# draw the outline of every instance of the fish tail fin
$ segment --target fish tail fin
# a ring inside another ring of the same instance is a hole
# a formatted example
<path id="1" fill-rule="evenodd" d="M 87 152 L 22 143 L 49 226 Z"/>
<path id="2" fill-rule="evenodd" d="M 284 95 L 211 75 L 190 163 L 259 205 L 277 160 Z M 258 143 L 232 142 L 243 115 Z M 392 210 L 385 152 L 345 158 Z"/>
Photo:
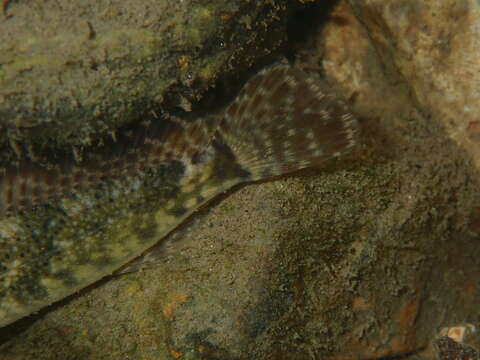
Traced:
<path id="1" fill-rule="evenodd" d="M 226 110 L 225 115 L 219 126 L 218 133 L 221 141 L 228 145 L 242 167 L 250 173 L 252 180 L 259 180 L 287 173 L 308 167 L 315 167 L 328 160 L 346 153 L 354 146 L 357 140 L 358 123 L 345 102 L 338 98 L 326 83 L 318 77 L 286 64 L 279 64 L 262 71 L 249 80 L 236 99 Z"/>

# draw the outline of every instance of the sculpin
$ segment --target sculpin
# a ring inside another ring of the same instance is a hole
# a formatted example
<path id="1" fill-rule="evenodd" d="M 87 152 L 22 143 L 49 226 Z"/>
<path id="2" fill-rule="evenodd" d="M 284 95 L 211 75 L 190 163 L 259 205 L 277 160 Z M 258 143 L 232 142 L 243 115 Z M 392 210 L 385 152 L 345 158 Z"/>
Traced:
<path id="1" fill-rule="evenodd" d="M 145 123 L 140 134 L 127 134 L 109 146 L 109 154 L 89 154 L 79 163 L 64 161 L 53 167 L 41 167 L 25 160 L 16 167 L 7 170 L 0 178 L 0 205 L 2 216 L 0 222 L 0 326 L 4 326 L 69 295 L 111 273 L 142 254 L 158 242 L 201 206 L 217 195 L 240 183 L 255 181 L 322 164 L 326 160 L 345 154 L 356 143 L 357 123 L 345 102 L 339 99 L 319 77 L 285 64 L 277 64 L 258 73 L 247 82 L 237 97 L 216 120 L 200 119 L 188 122 L 172 117 Z"/>

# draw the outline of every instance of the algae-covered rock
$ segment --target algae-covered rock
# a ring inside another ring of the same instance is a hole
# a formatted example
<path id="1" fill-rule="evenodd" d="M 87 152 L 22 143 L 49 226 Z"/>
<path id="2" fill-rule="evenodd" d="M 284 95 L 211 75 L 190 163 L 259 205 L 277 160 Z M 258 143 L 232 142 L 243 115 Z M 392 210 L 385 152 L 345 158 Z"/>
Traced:
<path id="1" fill-rule="evenodd" d="M 51 147 L 70 152 L 73 146 L 80 148 L 88 146 L 128 123 L 139 121 L 150 111 L 172 111 L 177 107 L 189 110 L 217 80 L 241 69 L 247 69 L 280 46 L 285 40 L 287 1 L 154 1 L 128 2 L 122 1 L 68 2 L 21 1 L 9 3 L 8 16 L 0 22 L 0 148 L 4 164 L 16 157 L 11 148 L 24 156 L 30 151 L 34 156 Z"/>

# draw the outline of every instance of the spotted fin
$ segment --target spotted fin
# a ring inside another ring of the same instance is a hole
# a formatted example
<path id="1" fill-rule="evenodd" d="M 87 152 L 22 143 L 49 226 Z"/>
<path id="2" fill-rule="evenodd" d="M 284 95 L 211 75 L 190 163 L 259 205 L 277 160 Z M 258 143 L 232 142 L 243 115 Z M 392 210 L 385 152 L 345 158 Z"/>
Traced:
<path id="1" fill-rule="evenodd" d="M 282 63 L 266 69 L 260 72 L 248 81 L 234 102 L 227 108 L 218 130 L 218 136 L 228 145 L 240 164 L 251 173 L 253 180 L 259 180 L 309 167 L 317 166 L 327 160 L 341 155 L 349 151 L 354 145 L 356 141 L 358 124 L 345 102 L 337 97 L 327 83 L 314 74 L 309 74 L 299 69 Z"/>

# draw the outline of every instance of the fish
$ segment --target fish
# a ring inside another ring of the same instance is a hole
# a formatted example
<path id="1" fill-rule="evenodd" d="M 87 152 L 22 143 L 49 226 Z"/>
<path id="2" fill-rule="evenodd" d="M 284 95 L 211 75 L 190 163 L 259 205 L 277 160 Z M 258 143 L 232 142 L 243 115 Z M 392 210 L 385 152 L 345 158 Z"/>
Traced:
<path id="1" fill-rule="evenodd" d="M 187 121 L 173 115 L 142 122 L 140 130 L 122 133 L 108 145 L 109 151 L 95 151 L 85 154 L 80 163 L 66 159 L 49 168 L 26 160 L 0 174 L 0 327 L 10 324 L 72 294 L 110 274 L 147 252 L 173 231 L 197 210 L 219 195 L 239 184 L 269 179 L 309 167 L 319 167 L 327 161 L 350 152 L 358 142 L 358 121 L 346 101 L 337 95 L 322 77 L 281 61 L 264 69 L 248 80 L 234 100 L 219 114 Z"/>

